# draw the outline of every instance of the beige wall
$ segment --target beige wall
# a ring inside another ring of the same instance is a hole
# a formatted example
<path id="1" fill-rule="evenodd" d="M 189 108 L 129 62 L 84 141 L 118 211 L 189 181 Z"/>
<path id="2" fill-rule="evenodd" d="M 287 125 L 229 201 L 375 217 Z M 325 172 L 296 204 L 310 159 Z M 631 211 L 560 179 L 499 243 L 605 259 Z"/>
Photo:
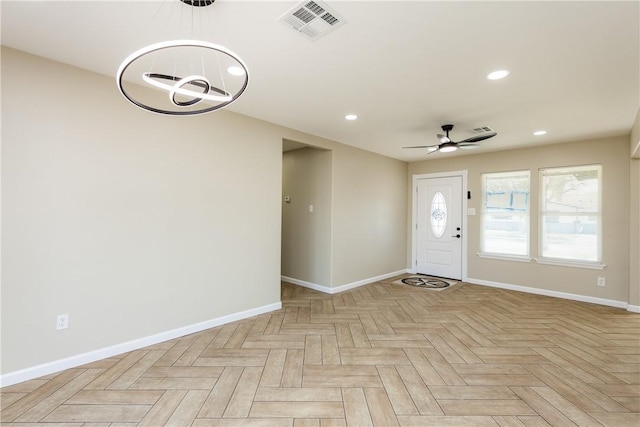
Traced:
<path id="1" fill-rule="evenodd" d="M 280 248 L 281 138 L 275 127 L 224 111 L 201 117 L 177 118 L 150 114 L 128 104 L 118 92 L 113 79 L 3 48 L 2 64 L 2 372 L 5 373 L 254 308 L 280 302 Z M 69 313 L 71 326 L 65 331 L 55 331 L 56 315 Z"/>
<path id="2" fill-rule="evenodd" d="M 332 155 L 332 225 L 331 288 L 352 284 L 407 269 L 406 247 L 407 211 L 407 163 L 342 144 L 288 129 L 283 138 L 331 151 Z"/>
<path id="3" fill-rule="evenodd" d="M 631 185 L 630 192 L 630 237 L 629 256 L 630 260 L 629 279 L 629 294 L 628 303 L 636 307 L 636 311 L 640 311 L 640 216 L 640 159 L 630 159 L 630 181 Z"/>
<path id="4" fill-rule="evenodd" d="M 406 269 L 408 264 L 406 257 L 407 199 L 407 163 L 379 156 L 359 150 L 347 150 L 342 155 L 334 157 L 334 170 L 333 279 L 333 287 L 355 282 L 365 277 L 374 277 Z"/>
<path id="5" fill-rule="evenodd" d="M 470 279 L 549 290 L 617 301 L 627 301 L 629 290 L 628 274 L 629 270 L 629 170 L 628 137 L 587 141 L 473 155 L 446 158 L 409 164 L 409 180 L 412 175 L 458 170 L 468 170 L 468 186 L 473 198 L 468 201 L 468 208 L 475 208 L 478 215 L 468 217 L 468 266 L 467 275 Z M 531 171 L 531 257 L 537 257 L 538 239 L 538 169 L 546 167 L 589 164 L 603 164 L 603 262 L 607 267 L 601 271 L 580 268 L 478 258 L 479 245 L 481 197 L 481 173 L 527 169 Z M 597 276 L 606 277 L 606 287 L 596 287 Z"/>
<path id="6" fill-rule="evenodd" d="M 332 151 L 304 148 L 283 153 L 283 196 L 290 196 L 290 202 L 282 202 L 282 275 L 288 277 L 323 286 L 331 287 L 331 253 L 332 179 Z M 313 205 L 313 212 L 309 212 L 309 205 Z"/>
<path id="7" fill-rule="evenodd" d="M 640 311 L 640 261 L 640 221 L 640 108 L 635 119 L 634 125 L 630 134 L 630 144 L 632 157 L 630 161 L 630 241 L 629 254 L 630 258 L 629 283 L 629 304 L 636 306 L 636 311 Z"/>
<path id="8" fill-rule="evenodd" d="M 636 115 L 635 120 L 630 133 L 630 153 L 633 158 L 640 159 L 640 108 Z"/>

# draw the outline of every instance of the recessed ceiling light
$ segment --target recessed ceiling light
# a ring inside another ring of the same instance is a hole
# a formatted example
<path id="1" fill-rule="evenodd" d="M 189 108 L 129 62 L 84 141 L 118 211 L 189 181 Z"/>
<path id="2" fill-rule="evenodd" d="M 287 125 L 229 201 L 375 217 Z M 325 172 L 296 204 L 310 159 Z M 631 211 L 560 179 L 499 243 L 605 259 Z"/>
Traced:
<path id="1" fill-rule="evenodd" d="M 510 74 L 510 72 L 506 70 L 499 70 L 492 72 L 486 77 L 490 80 L 497 80 L 502 79 L 506 77 Z"/>
<path id="2" fill-rule="evenodd" d="M 357 119 L 358 117 L 357 115 L 353 114 L 349 114 L 345 116 L 345 119 L 351 121 L 353 121 Z"/>
<path id="3" fill-rule="evenodd" d="M 232 75 L 237 76 L 241 76 L 245 74 L 245 72 L 243 68 L 241 67 L 235 66 L 231 66 L 227 68 L 227 72 Z"/>
<path id="4" fill-rule="evenodd" d="M 544 130 L 540 130 L 538 131 L 533 132 L 533 135 L 538 136 L 544 135 L 548 132 Z"/>

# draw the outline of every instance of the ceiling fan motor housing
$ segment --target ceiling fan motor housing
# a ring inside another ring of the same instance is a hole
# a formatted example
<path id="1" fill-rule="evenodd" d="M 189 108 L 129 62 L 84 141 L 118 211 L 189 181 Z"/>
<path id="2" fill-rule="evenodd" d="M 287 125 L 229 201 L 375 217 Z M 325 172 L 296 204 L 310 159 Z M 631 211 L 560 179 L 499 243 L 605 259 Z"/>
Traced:
<path id="1" fill-rule="evenodd" d="M 198 7 L 203 7 L 208 6 L 214 3 L 216 1 L 214 0 L 180 0 L 184 3 L 191 6 Z"/>

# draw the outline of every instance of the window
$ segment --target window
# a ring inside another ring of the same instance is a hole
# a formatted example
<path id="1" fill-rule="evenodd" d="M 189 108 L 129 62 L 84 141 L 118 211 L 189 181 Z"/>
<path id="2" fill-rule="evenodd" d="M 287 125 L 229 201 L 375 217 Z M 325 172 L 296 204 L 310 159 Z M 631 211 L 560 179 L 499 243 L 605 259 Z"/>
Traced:
<path id="1" fill-rule="evenodd" d="M 514 171 L 512 172 L 490 173 L 482 174 L 482 195 L 483 199 L 481 216 L 481 254 L 493 254 L 507 256 L 525 257 L 529 256 L 529 213 L 530 171 Z"/>
<path id="2" fill-rule="evenodd" d="M 541 169 L 540 174 L 540 243 L 539 254 L 541 258 L 580 262 L 601 262 L 601 165 L 589 165 L 586 166 Z"/>

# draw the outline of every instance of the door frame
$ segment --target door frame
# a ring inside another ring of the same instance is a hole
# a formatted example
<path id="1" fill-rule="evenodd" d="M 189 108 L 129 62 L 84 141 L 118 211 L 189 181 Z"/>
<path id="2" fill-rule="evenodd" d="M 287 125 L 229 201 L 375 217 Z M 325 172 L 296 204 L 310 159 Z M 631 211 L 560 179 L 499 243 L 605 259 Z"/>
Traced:
<path id="1" fill-rule="evenodd" d="M 436 173 L 420 174 L 416 174 L 412 175 L 412 221 L 411 225 L 412 257 L 409 272 L 413 274 L 417 274 L 417 220 L 418 216 L 417 211 L 418 180 L 453 177 L 462 177 L 462 210 L 461 214 L 462 218 L 462 230 L 463 232 L 461 260 L 462 268 L 461 276 L 463 281 L 467 280 L 467 261 L 468 231 L 467 219 L 468 209 L 467 207 L 468 199 L 465 195 L 468 191 L 468 184 L 467 180 L 468 170 L 453 171 Z"/>

